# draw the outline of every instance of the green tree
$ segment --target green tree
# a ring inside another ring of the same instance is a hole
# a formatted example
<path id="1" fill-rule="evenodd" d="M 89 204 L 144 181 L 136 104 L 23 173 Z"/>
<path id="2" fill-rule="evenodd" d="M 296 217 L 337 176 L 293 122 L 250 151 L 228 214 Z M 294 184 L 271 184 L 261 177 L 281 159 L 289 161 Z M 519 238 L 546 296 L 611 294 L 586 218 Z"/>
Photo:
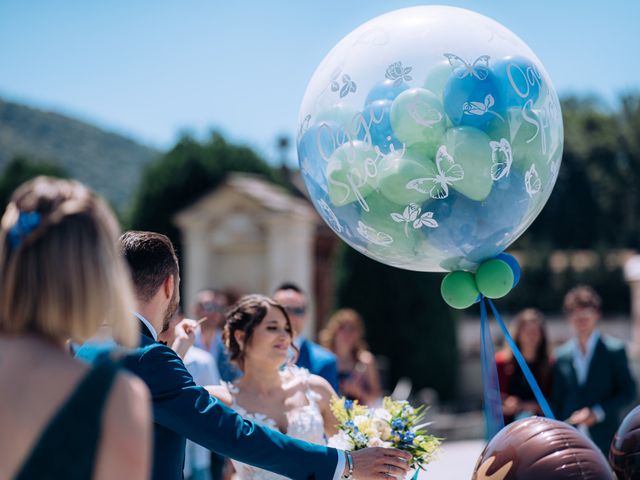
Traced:
<path id="1" fill-rule="evenodd" d="M 23 156 L 16 156 L 5 167 L 0 178 L 0 205 L 3 212 L 13 192 L 19 186 L 26 181 L 40 175 L 45 175 L 63 178 L 69 177 L 64 169 L 57 165 L 52 163 L 33 161 Z"/>
<path id="2" fill-rule="evenodd" d="M 391 267 L 370 259 L 344 245 L 340 259 L 337 283 L 337 306 L 354 308 L 363 315 L 366 323 L 368 341 L 373 352 L 390 359 L 390 380 L 396 381 L 403 376 L 410 376 L 415 390 L 425 387 L 435 388 L 443 400 L 451 400 L 455 394 L 458 358 L 455 326 L 450 309 L 441 298 L 439 292 L 442 275 L 432 273 L 414 272 Z"/>
<path id="3" fill-rule="evenodd" d="M 258 173 L 273 181 L 279 181 L 278 174 L 248 147 L 234 145 L 226 142 L 220 134 L 214 133 L 208 141 L 201 143 L 188 136 L 183 137 L 174 147 L 157 161 L 149 166 L 143 176 L 140 188 L 135 198 L 130 218 L 129 226 L 134 229 L 155 231 L 168 235 L 180 251 L 181 244 L 179 231 L 172 221 L 174 214 L 191 204 L 202 195 L 214 189 L 221 184 L 230 171 Z"/>
<path id="4" fill-rule="evenodd" d="M 534 306 L 549 311 L 558 311 L 567 290 L 579 283 L 591 284 L 603 296 L 603 307 L 606 311 L 629 312 L 629 290 L 624 280 L 621 268 L 612 264 L 608 258 L 612 249 L 640 249 L 640 100 L 640 95 L 630 93 L 620 97 L 619 104 L 613 108 L 605 105 L 597 98 L 566 97 L 562 102 L 565 133 L 565 147 L 558 179 L 548 203 L 530 229 L 514 244 L 513 249 L 524 251 L 527 257 L 521 284 L 501 302 L 507 310 L 513 311 L 528 306 Z M 551 272 L 548 259 L 555 250 L 572 250 L 576 249 L 590 250 L 597 255 L 597 262 L 586 270 L 576 271 L 570 266 L 562 272 Z"/>
<path id="5" fill-rule="evenodd" d="M 640 248 L 640 221 L 637 216 L 640 209 L 640 146 L 640 96 L 629 94 L 621 97 L 619 109 L 615 110 L 602 105 L 597 98 L 582 98 L 570 97 L 563 100 L 562 104 L 565 133 L 565 143 L 562 164 L 554 190 L 544 210 L 516 247 L 521 244 L 529 246 L 545 244 L 562 249 L 577 248 L 585 249 L 604 248 Z"/>

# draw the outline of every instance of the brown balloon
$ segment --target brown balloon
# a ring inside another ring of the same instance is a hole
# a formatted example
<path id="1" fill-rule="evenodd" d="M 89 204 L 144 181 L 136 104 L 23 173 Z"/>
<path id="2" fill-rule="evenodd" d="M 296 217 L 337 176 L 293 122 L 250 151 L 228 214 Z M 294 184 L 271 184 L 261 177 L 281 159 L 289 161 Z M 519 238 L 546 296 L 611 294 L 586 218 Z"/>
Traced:
<path id="1" fill-rule="evenodd" d="M 631 411 L 624 419 L 615 435 L 610 448 L 609 455 L 609 463 L 620 480 L 640 480 L 640 405 Z"/>
<path id="2" fill-rule="evenodd" d="M 471 480 L 616 480 L 604 456 L 594 444 L 574 427 L 560 421 L 539 417 L 531 417 L 514 422 L 502 429 L 487 445 L 478 460 Z"/>

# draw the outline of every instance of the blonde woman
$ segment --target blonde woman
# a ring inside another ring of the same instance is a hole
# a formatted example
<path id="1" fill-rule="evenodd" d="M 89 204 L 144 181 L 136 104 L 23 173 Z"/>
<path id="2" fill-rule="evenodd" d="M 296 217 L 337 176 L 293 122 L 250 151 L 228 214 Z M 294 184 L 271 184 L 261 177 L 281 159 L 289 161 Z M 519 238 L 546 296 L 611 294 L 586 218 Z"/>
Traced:
<path id="1" fill-rule="evenodd" d="M 93 369 L 69 356 L 66 350 L 67 339 L 82 341 L 91 337 L 105 324 L 121 342 L 132 345 L 137 336 L 130 312 L 132 301 L 128 273 L 117 250 L 118 224 L 105 203 L 79 182 L 40 177 L 24 184 L 15 191 L 2 219 L 0 234 L 0 404 L 0 478 L 31 479 L 148 479 L 150 468 L 151 423 L 148 391 L 141 381 L 118 371 L 113 363 L 107 362 Z"/>
<path id="2" fill-rule="evenodd" d="M 364 338 L 364 324 L 360 315 L 354 309 L 342 309 L 335 312 L 329 320 L 326 327 L 320 334 L 321 344 L 336 355 L 338 367 L 338 376 L 340 384 L 340 392 L 346 397 L 364 404 L 371 405 L 380 400 L 381 394 L 380 380 L 375 357 L 368 351 Z"/>

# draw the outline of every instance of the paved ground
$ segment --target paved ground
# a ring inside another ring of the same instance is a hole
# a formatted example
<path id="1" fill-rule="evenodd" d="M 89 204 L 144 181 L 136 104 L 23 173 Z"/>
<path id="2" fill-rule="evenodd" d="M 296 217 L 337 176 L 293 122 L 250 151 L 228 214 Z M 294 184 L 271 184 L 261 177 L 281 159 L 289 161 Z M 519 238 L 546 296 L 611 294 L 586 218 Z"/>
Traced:
<path id="1" fill-rule="evenodd" d="M 470 440 L 466 441 L 445 441 L 438 459 L 428 466 L 427 471 L 420 473 L 419 480 L 470 480 L 476 461 L 485 445 L 484 440 Z"/>

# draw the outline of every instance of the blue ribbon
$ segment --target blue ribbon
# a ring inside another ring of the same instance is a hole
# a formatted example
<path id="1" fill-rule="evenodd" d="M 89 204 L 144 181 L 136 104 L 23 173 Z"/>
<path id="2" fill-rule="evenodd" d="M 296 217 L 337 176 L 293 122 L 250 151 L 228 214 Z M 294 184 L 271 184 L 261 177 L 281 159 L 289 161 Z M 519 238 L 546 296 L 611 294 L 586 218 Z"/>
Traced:
<path id="1" fill-rule="evenodd" d="M 484 297 L 481 297 L 480 303 L 481 317 L 481 341 L 480 348 L 484 403 L 484 414 L 487 440 L 491 440 L 504 426 L 504 421 L 502 407 L 502 403 L 492 340 Z"/>
<path id="2" fill-rule="evenodd" d="M 504 335 L 506 340 L 510 347 L 529 385 L 533 392 L 535 397 L 545 416 L 551 419 L 555 419 L 547 400 L 546 400 L 524 358 L 520 352 L 515 342 L 511 336 L 499 313 L 491 300 L 492 299 L 487 299 L 493 313 Z"/>

